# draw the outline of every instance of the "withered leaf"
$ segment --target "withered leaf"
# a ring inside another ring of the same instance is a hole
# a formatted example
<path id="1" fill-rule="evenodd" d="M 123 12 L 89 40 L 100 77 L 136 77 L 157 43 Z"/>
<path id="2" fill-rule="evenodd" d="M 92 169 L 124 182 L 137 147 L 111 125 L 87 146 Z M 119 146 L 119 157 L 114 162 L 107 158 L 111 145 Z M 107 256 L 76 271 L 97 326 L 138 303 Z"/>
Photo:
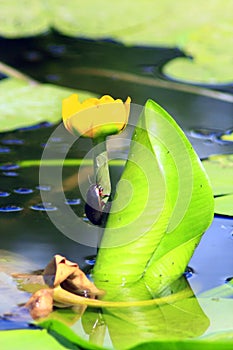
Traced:
<path id="1" fill-rule="evenodd" d="M 83 271 L 81 271 L 77 263 L 72 262 L 68 260 L 64 257 L 59 255 L 55 255 L 51 261 L 48 264 L 44 271 L 43 275 L 46 282 L 50 287 L 56 287 L 60 285 L 69 292 L 84 296 L 85 297 L 95 298 L 95 296 L 102 295 L 104 293 L 100 290 L 88 279 Z"/>
<path id="2" fill-rule="evenodd" d="M 59 255 L 55 255 L 50 261 L 46 267 L 43 273 L 44 277 L 47 281 L 48 276 L 53 276 L 53 282 L 50 278 L 49 281 L 50 285 L 52 283 L 51 287 L 55 287 L 62 283 L 62 282 L 76 270 L 76 268 L 79 268 L 77 263 L 74 263 L 68 260 L 64 257 Z"/>

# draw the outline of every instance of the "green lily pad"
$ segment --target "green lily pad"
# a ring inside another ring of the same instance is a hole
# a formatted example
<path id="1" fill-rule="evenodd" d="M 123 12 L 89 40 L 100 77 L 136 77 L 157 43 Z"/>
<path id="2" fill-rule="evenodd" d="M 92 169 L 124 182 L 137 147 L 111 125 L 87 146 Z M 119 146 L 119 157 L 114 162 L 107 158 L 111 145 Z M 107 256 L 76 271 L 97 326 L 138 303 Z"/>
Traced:
<path id="1" fill-rule="evenodd" d="M 215 208 L 214 210 L 216 214 L 233 216 L 233 204 L 232 206 L 233 200 L 233 194 L 229 195 L 222 196 L 215 198 Z"/>
<path id="2" fill-rule="evenodd" d="M 208 174 L 213 190 L 214 195 L 216 196 L 233 193 L 233 155 L 220 155 L 216 156 L 212 156 L 207 159 L 202 161 L 202 163 L 205 169 Z"/>
<path id="3" fill-rule="evenodd" d="M 15 330 L 13 331 L 2 331 L 0 334 L 0 345 L 1 349 L 6 349 L 11 350 L 15 349 L 17 343 L 17 350 L 24 350 L 33 346 L 34 350 L 48 349 L 49 350 L 62 350 L 67 349 L 67 344 L 62 344 L 57 341 L 54 337 L 48 334 L 47 330 Z M 76 347 L 77 350 L 82 348 Z"/>
<path id="4" fill-rule="evenodd" d="M 29 36 L 43 33 L 50 28 L 54 28 L 66 35 L 84 37 L 97 39 L 110 38 L 120 41 L 128 45 L 163 45 L 180 47 L 188 54 L 194 57 L 193 64 L 183 60 L 177 60 L 167 66 L 165 72 L 173 77 L 181 79 L 212 83 L 221 82 L 228 82 L 232 80 L 231 64 L 232 50 L 232 23 L 233 2 L 226 0 L 210 0 L 206 2 L 199 0 L 191 3 L 184 0 L 173 2 L 166 0 L 155 4 L 153 0 L 146 0 L 138 2 L 118 0 L 113 6 L 109 1 L 105 0 L 83 2 L 81 6 L 77 6 L 77 2 L 73 0 L 65 3 L 61 0 L 49 0 L 45 2 L 34 0 L 30 2 L 24 1 L 20 3 L 16 0 L 2 0 L 0 16 L 0 35 L 11 38 L 16 37 Z M 27 11 L 23 11 L 26 6 Z"/>
<path id="5" fill-rule="evenodd" d="M 222 215 L 226 215 L 233 216 L 233 205 L 232 207 L 233 200 L 233 155 L 220 155 L 218 156 L 213 156 L 202 162 L 206 171 L 207 171 L 213 190 L 215 196 L 215 210 L 214 208 L 215 213 Z"/>
<path id="6" fill-rule="evenodd" d="M 227 141 L 233 141 L 233 132 L 228 132 L 230 133 L 226 133 L 222 135 L 221 134 L 221 139 Z"/>
<path id="7" fill-rule="evenodd" d="M 45 122 L 58 123 L 61 119 L 61 109 L 62 99 L 67 97 L 75 91 L 73 90 L 48 84 L 36 84 L 32 85 L 26 81 L 9 78 L 3 80 L 0 84 L 0 132 L 4 132 Z M 93 94 L 83 91 L 76 91 L 74 92 L 78 93 L 81 100 L 94 96 Z"/>

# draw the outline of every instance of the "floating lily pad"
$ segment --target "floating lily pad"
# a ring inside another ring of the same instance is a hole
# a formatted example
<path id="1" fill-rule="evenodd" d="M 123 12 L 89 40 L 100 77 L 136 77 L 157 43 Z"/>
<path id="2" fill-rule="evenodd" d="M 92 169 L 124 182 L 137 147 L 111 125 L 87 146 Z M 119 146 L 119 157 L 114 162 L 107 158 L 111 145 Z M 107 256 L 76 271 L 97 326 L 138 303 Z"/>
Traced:
<path id="1" fill-rule="evenodd" d="M 213 190 L 215 196 L 217 196 L 215 199 L 215 213 L 223 215 L 228 215 L 233 216 L 233 205 L 232 207 L 233 199 L 233 155 L 220 155 L 218 156 L 213 156 L 206 160 L 202 162 L 208 174 Z"/>
<path id="2" fill-rule="evenodd" d="M 37 84 L 32 85 L 22 80 L 14 79 L 8 78 L 10 79 L 4 79 L 0 84 L 0 133 L 19 128 L 26 127 L 46 121 L 53 123 L 55 123 L 61 120 L 61 107 L 62 99 L 68 96 L 74 92 L 74 90 L 47 84 Z M 78 92 L 80 99 L 84 99 L 95 95 L 87 92 L 82 92 Z"/>
<path id="3" fill-rule="evenodd" d="M 207 171 L 213 190 L 215 196 L 229 194 L 233 193 L 233 155 L 221 155 L 217 156 L 212 156 L 202 162 L 206 171 Z"/>
<path id="4" fill-rule="evenodd" d="M 233 216 L 233 194 L 229 195 L 227 195 L 215 198 L 215 213 L 222 215 L 226 215 Z"/>
<path id="5" fill-rule="evenodd" d="M 221 135 L 221 139 L 226 141 L 230 141 L 233 142 L 233 131 L 229 131 L 231 132 L 226 132 L 225 134 Z"/>

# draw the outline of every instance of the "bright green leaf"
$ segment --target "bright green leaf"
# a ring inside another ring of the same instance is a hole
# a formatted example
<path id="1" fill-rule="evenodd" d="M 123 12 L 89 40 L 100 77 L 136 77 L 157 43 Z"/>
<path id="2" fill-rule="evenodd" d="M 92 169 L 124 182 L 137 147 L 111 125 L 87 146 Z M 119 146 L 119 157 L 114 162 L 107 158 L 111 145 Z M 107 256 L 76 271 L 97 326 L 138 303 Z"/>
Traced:
<path id="1" fill-rule="evenodd" d="M 232 204 L 233 200 L 233 155 L 221 155 L 217 156 L 213 156 L 202 162 L 207 172 L 210 179 L 214 194 L 216 196 L 215 201 L 215 210 L 214 208 L 215 213 L 223 215 L 227 215 L 232 216 L 233 214 L 233 208 Z"/>
<path id="2" fill-rule="evenodd" d="M 33 350 L 39 350 L 43 349 L 52 350 L 63 350 L 68 348 L 64 345 L 60 344 L 54 337 L 49 335 L 46 330 L 16 330 L 12 331 L 0 331 L 0 348 L 3 350 L 5 349 L 10 350 L 15 350 L 17 347 L 17 350 L 23 350 L 33 348 Z M 76 347 L 77 350 L 80 348 Z"/>
<path id="3" fill-rule="evenodd" d="M 127 163 L 117 188 L 117 199 L 113 202 L 94 270 L 95 282 L 108 281 L 116 284 L 133 283 L 142 279 L 154 295 L 183 273 L 188 262 L 203 233 L 211 223 L 213 215 L 213 197 L 209 181 L 193 148 L 182 131 L 168 113 L 153 101 L 148 100 L 133 137 Z"/>
<path id="4" fill-rule="evenodd" d="M 231 131 L 232 132 L 228 132 L 226 133 L 221 135 L 221 139 L 227 141 L 233 141 L 233 132 Z"/>
<path id="5" fill-rule="evenodd" d="M 215 208 L 214 210 L 216 214 L 233 216 L 233 204 L 232 206 L 233 200 L 233 194 L 229 195 L 227 195 L 215 198 Z"/>
<path id="6" fill-rule="evenodd" d="M 199 341 L 193 340 L 195 341 L 189 340 L 182 341 L 174 340 L 173 340 L 165 342 L 161 341 L 157 341 L 148 343 L 144 343 L 134 347 L 130 350 L 145 350 L 143 349 L 152 350 L 156 349 L 165 350 L 221 350 L 231 350 L 232 348 L 232 342 L 227 340 L 221 341 L 214 341 L 210 340 L 204 342 L 199 340 Z"/>
<path id="7" fill-rule="evenodd" d="M 55 123 L 61 120 L 61 107 L 62 99 L 67 97 L 74 92 L 74 90 L 47 84 L 43 84 L 31 85 L 27 82 L 20 80 L 8 78 L 2 81 L 0 85 L 0 131 L 4 132 L 18 128 L 34 125 L 45 121 Z M 76 91 L 79 95 L 81 100 L 94 96 L 93 94 L 82 91 Z"/>
<path id="8" fill-rule="evenodd" d="M 73 345 L 73 348 L 78 350 L 79 349 L 83 349 L 98 350 L 103 348 L 90 343 L 83 339 L 79 336 L 71 329 L 61 322 L 56 320 L 51 319 L 51 320 L 44 321 L 38 324 L 42 327 L 46 328 L 48 332 L 56 338 L 57 336 L 58 340 L 61 336 L 65 341 L 65 345 L 69 348 L 69 346 Z"/>
<path id="9" fill-rule="evenodd" d="M 212 156 L 207 159 L 202 161 L 202 163 L 209 177 L 213 190 L 214 195 L 216 196 L 233 193 L 233 155 L 219 155 L 217 156 Z"/>

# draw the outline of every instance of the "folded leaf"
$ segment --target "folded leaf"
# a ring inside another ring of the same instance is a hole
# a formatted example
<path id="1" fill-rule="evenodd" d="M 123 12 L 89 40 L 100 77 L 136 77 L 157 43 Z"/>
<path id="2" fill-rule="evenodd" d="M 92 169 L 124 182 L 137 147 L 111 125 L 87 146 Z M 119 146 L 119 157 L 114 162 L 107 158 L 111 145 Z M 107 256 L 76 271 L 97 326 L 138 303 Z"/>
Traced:
<path id="1" fill-rule="evenodd" d="M 143 279 L 153 295 L 160 292 L 163 288 L 181 275 L 184 270 L 203 234 L 210 224 L 213 217 L 213 197 L 210 183 L 195 151 L 183 132 L 169 114 L 153 101 L 149 100 L 146 105 L 134 133 L 126 166 L 117 187 L 117 197 L 113 202 L 94 270 L 95 282 L 100 283 L 106 281 L 118 284 L 132 283 Z"/>

